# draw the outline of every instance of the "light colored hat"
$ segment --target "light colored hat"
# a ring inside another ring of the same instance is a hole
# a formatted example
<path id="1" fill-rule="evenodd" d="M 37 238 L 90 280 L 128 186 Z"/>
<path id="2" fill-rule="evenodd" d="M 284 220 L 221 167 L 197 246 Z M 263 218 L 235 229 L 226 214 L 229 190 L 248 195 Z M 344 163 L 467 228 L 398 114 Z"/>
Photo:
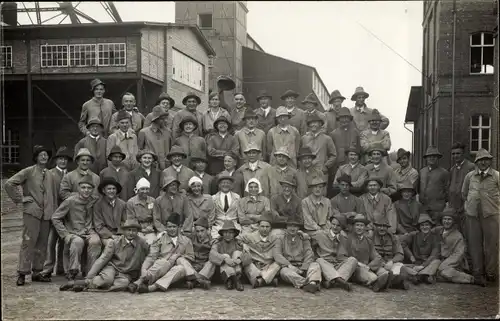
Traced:
<path id="1" fill-rule="evenodd" d="M 258 185 L 259 191 L 258 193 L 261 194 L 263 191 L 261 186 L 261 182 L 256 178 L 251 178 L 247 183 L 245 188 L 245 192 L 249 193 L 249 185 L 252 183 L 256 183 Z"/>
<path id="2" fill-rule="evenodd" d="M 437 147 L 432 145 L 427 148 L 426 152 L 423 157 L 434 156 L 438 156 L 440 159 L 443 156 L 439 151 Z"/>
<path id="3" fill-rule="evenodd" d="M 480 149 L 479 149 L 476 155 L 475 161 L 474 161 L 475 163 L 482 159 L 486 158 L 489 159 L 493 159 L 493 157 L 486 149 L 482 148 Z"/>
<path id="4" fill-rule="evenodd" d="M 276 111 L 276 116 L 275 116 L 276 118 L 280 116 L 288 116 L 290 119 L 291 115 L 288 112 L 286 108 L 287 107 L 281 106 L 279 106 Z"/>
<path id="5" fill-rule="evenodd" d="M 288 149 L 286 146 L 282 146 L 278 148 L 274 153 L 275 157 L 277 155 L 282 155 L 286 156 L 290 159 L 291 158 L 289 154 Z"/>
<path id="6" fill-rule="evenodd" d="M 144 187 L 150 188 L 150 183 L 147 179 L 143 177 L 144 178 L 139 179 L 139 181 L 137 182 L 135 187 L 136 191 Z"/>
<path id="7" fill-rule="evenodd" d="M 89 156 L 91 159 L 93 163 L 95 159 L 94 157 L 89 150 L 90 149 L 84 148 L 80 148 L 74 158 L 76 163 L 80 157 L 83 156 Z"/>
<path id="8" fill-rule="evenodd" d="M 359 86 L 360 87 L 356 87 L 355 91 L 356 92 L 352 95 L 351 100 L 354 101 L 356 100 L 357 96 L 361 95 L 368 99 L 369 95 L 366 91 L 365 91 L 363 87 Z"/>
<path id="9" fill-rule="evenodd" d="M 190 186 L 194 183 L 198 183 L 203 184 L 203 181 L 197 176 L 193 176 L 193 178 L 192 176 L 188 182 L 188 186 Z"/>
<path id="10" fill-rule="evenodd" d="M 176 183 L 180 186 L 180 181 L 176 178 L 172 176 L 167 176 L 169 177 L 166 177 L 163 184 L 162 189 L 164 189 L 171 184 L 175 182 Z"/>
<path id="11" fill-rule="evenodd" d="M 260 152 L 261 152 L 261 148 L 256 144 L 254 143 L 250 143 L 246 146 L 248 147 L 244 150 L 244 153 L 246 153 L 252 150 L 256 150 Z"/>

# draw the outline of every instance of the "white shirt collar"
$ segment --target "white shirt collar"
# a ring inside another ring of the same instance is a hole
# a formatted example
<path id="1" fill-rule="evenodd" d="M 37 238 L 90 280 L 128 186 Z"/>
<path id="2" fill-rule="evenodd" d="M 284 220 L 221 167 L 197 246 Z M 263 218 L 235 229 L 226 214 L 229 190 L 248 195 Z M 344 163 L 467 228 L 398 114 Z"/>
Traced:
<path id="1" fill-rule="evenodd" d="M 67 171 L 66 169 L 61 169 L 60 167 L 56 166 L 57 170 L 58 170 L 63 173 L 65 174 Z"/>
<path id="2" fill-rule="evenodd" d="M 183 165 L 182 164 L 178 166 L 172 164 L 173 169 L 178 172 L 180 172 L 180 169 L 181 171 Z"/>
<path id="3" fill-rule="evenodd" d="M 376 131 L 372 130 L 371 131 L 373 135 L 377 135 L 379 131 L 379 130 Z"/>
<path id="4" fill-rule="evenodd" d="M 171 237 L 171 239 L 175 246 L 176 245 L 177 245 L 178 236 L 174 237 Z"/>
<path id="5" fill-rule="evenodd" d="M 374 168 L 379 168 L 380 167 L 380 163 L 378 164 L 373 164 Z"/>
<path id="6" fill-rule="evenodd" d="M 94 136 L 91 134 L 88 135 L 93 139 L 97 140 L 99 137 L 99 135 L 95 136 Z"/>
<path id="7" fill-rule="evenodd" d="M 219 135 L 223 138 L 224 138 L 229 134 L 227 132 L 224 134 L 219 133 Z"/>
<path id="8" fill-rule="evenodd" d="M 202 177 L 206 174 L 204 172 L 202 173 L 196 172 L 196 173 L 200 178 L 204 178 Z"/>
<path id="9" fill-rule="evenodd" d="M 356 166 L 360 163 L 355 163 L 357 164 L 350 164 L 351 168 L 357 167 Z"/>

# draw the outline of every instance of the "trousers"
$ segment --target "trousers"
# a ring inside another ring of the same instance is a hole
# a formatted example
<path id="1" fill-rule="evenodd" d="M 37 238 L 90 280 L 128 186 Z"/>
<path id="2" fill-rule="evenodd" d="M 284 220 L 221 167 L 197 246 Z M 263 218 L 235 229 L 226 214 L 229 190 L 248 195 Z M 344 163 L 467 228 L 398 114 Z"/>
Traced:
<path id="1" fill-rule="evenodd" d="M 448 259 L 444 259 L 441 263 L 438 268 L 438 276 L 446 281 L 454 283 L 461 283 L 468 284 L 473 283 L 474 277 L 462 271 L 460 271 L 460 267 L 454 262 L 452 262 Z"/>
<path id="2" fill-rule="evenodd" d="M 42 273 L 48 275 L 52 274 L 54 271 L 54 267 L 56 267 L 56 274 L 63 273 L 67 269 L 67 261 L 66 264 L 66 269 L 65 268 L 63 252 L 64 250 L 64 242 L 59 236 L 56 230 L 52 224 L 51 225 L 48 237 L 47 251 Z"/>
<path id="3" fill-rule="evenodd" d="M 212 262 L 208 261 L 201 264 L 192 264 L 187 260 L 181 256 L 176 263 L 184 267 L 186 273 L 186 277 L 193 276 L 197 279 L 203 278 L 207 280 L 211 279 L 215 273 L 216 267 Z"/>
<path id="4" fill-rule="evenodd" d="M 417 265 L 415 264 L 406 264 L 404 265 L 407 269 L 410 275 L 420 275 L 435 276 L 441 263 L 442 262 L 438 259 L 434 259 L 426 266 L 421 270 L 418 272 L 413 268 Z"/>
<path id="5" fill-rule="evenodd" d="M 338 263 L 333 264 L 322 258 L 318 258 L 316 261 L 319 265 L 321 269 L 324 279 L 329 282 L 339 277 L 347 281 L 349 280 L 355 271 L 358 263 L 357 259 L 353 257 L 348 257 L 345 261 Z"/>
<path id="6" fill-rule="evenodd" d="M 311 282 L 321 282 L 321 266 L 316 262 L 312 262 L 309 266 L 306 272 L 306 277 L 301 276 L 293 270 L 287 267 L 281 268 L 280 272 L 280 276 L 283 281 L 293 284 L 293 287 L 300 288 L 307 284 Z"/>
<path id="7" fill-rule="evenodd" d="M 69 250 L 69 265 L 67 269 L 75 271 L 82 271 L 88 272 L 94 263 L 99 257 L 101 253 L 101 242 L 99 237 L 97 234 L 93 234 L 86 236 L 79 236 L 72 233 L 69 241 L 65 240 L 65 244 Z M 82 266 L 81 261 L 85 248 L 86 250 L 86 267 Z"/>
<path id="8" fill-rule="evenodd" d="M 480 212 L 477 217 L 471 216 L 467 216 L 466 221 L 467 248 L 471 259 L 473 275 L 481 275 L 498 276 L 499 254 L 499 216 L 495 215 L 484 218 Z"/>
<path id="9" fill-rule="evenodd" d="M 29 275 L 31 272 L 38 273 L 42 272 L 47 252 L 47 245 L 50 228 L 50 220 L 42 220 L 23 212 L 23 227 L 21 248 L 20 248 L 18 264 L 18 274 L 23 275 Z"/>
<path id="10" fill-rule="evenodd" d="M 122 291 L 126 290 L 131 280 L 131 276 L 127 274 L 118 272 L 110 263 L 101 270 L 97 276 L 90 280 L 89 285 L 90 288 L 109 288 L 109 290 L 118 291 Z"/>
<path id="11" fill-rule="evenodd" d="M 280 266 L 275 262 L 268 264 L 263 265 L 259 264 L 261 262 L 255 262 L 257 263 L 252 263 L 243 268 L 245 274 L 249 280 L 252 285 L 255 285 L 257 278 L 260 277 L 264 280 L 266 284 L 270 284 L 280 270 Z M 256 266 L 259 265 L 259 267 Z"/>
<path id="12" fill-rule="evenodd" d="M 378 277 L 383 274 L 388 272 L 385 268 L 380 268 L 376 271 L 375 272 L 371 270 L 368 266 L 358 264 L 353 275 L 353 279 L 357 282 L 364 285 L 370 285 L 377 280 Z"/>
<path id="13" fill-rule="evenodd" d="M 238 264 L 234 266 L 230 266 L 225 263 L 223 263 L 220 267 L 220 273 L 228 278 L 238 274 L 242 274 L 242 268 L 241 264 Z M 233 259 L 239 259 L 241 256 L 242 252 L 240 251 L 234 251 L 231 257 Z M 224 282 L 226 281 L 225 279 Z"/>

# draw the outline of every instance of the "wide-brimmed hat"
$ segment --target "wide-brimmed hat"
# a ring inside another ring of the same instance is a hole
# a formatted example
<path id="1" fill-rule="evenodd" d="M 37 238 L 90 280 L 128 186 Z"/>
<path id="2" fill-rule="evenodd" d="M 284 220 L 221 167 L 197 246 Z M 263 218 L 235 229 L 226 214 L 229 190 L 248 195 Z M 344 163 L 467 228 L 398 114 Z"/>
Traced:
<path id="1" fill-rule="evenodd" d="M 340 224 L 342 229 L 345 229 L 347 226 L 347 219 L 344 215 L 340 214 L 334 214 L 330 219 L 330 223 L 333 219 L 337 219 L 338 220 Z"/>
<path id="2" fill-rule="evenodd" d="M 319 104 L 315 97 L 316 96 L 312 93 L 310 93 L 310 95 L 309 93 L 301 103 L 303 104 L 310 103 L 311 103 L 317 106 Z"/>
<path id="3" fill-rule="evenodd" d="M 167 155 L 167 159 L 169 159 L 173 156 L 176 155 L 180 155 L 184 158 L 187 158 L 187 156 L 186 154 L 180 146 L 176 145 L 175 145 L 171 148 L 170 152 Z"/>
<path id="4" fill-rule="evenodd" d="M 318 185 L 326 185 L 327 183 L 324 179 L 320 177 L 315 177 L 317 178 L 313 178 L 311 182 L 308 185 L 308 187 L 310 187 Z"/>
<path id="5" fill-rule="evenodd" d="M 95 187 L 95 185 L 93 179 L 92 181 L 92 176 L 90 174 L 86 174 L 88 175 L 84 175 L 78 182 L 78 185 L 85 184 L 91 185 L 94 189 Z"/>
<path id="6" fill-rule="evenodd" d="M 436 146 L 432 146 L 432 145 L 427 148 L 426 152 L 423 157 L 434 156 L 438 156 L 440 158 L 444 156 L 441 154 Z"/>
<path id="7" fill-rule="evenodd" d="M 32 158 L 35 163 L 37 162 L 37 158 L 39 154 L 43 151 L 45 151 L 48 155 L 49 160 L 52 156 L 52 151 L 44 146 L 42 145 L 35 145 L 33 149 L 33 156 Z"/>
<path id="8" fill-rule="evenodd" d="M 182 101 L 183 105 L 186 105 L 187 100 L 191 98 L 197 99 L 196 100 L 198 105 L 201 104 L 201 99 L 197 94 L 193 92 L 189 92 L 183 99 Z"/>
<path id="9" fill-rule="evenodd" d="M 307 115 L 306 122 L 307 125 L 310 126 L 308 125 L 312 122 L 321 122 L 321 126 L 323 126 L 324 122 L 325 121 L 316 114 L 318 113 L 312 113 L 311 115 Z"/>
<path id="10" fill-rule="evenodd" d="M 475 163 L 482 159 L 493 159 L 493 157 L 486 149 L 482 148 L 480 149 L 479 149 L 476 155 L 475 161 L 474 161 Z"/>
<path id="11" fill-rule="evenodd" d="M 371 114 L 368 118 L 368 122 L 375 121 L 382 121 L 382 118 L 379 111 L 377 109 L 373 109 Z"/>
<path id="12" fill-rule="evenodd" d="M 352 101 L 355 101 L 357 96 L 362 95 L 366 98 L 370 97 L 369 96 L 369 94 L 362 88 L 364 87 L 358 86 L 360 87 L 356 87 L 355 91 L 351 98 Z"/>
<path id="13" fill-rule="evenodd" d="M 91 92 L 93 92 L 96 86 L 100 85 L 104 85 L 102 86 L 106 87 L 106 84 L 102 81 L 101 80 L 96 78 L 97 79 L 93 79 L 90 84 L 91 88 Z"/>
<path id="14" fill-rule="evenodd" d="M 66 146 L 61 146 L 57 151 L 55 157 L 55 158 L 64 157 L 68 159 L 68 161 L 72 161 L 73 159 L 71 152 Z"/>
<path id="15" fill-rule="evenodd" d="M 234 182 L 234 178 L 231 176 L 223 174 L 223 175 L 218 176 L 217 181 L 217 185 L 219 185 L 219 183 L 223 180 L 231 180 L 229 181 Z"/>
<path id="16" fill-rule="evenodd" d="M 117 112 L 116 121 L 117 123 L 121 121 L 122 120 L 127 119 L 131 120 L 131 115 L 123 109 Z"/>
<path id="17" fill-rule="evenodd" d="M 431 217 L 426 213 L 421 213 L 423 214 L 420 214 L 418 221 L 416 225 L 419 225 L 425 222 L 429 222 L 432 224 L 430 225 L 435 225 L 435 224 Z"/>
<path id="18" fill-rule="evenodd" d="M 175 182 L 180 186 L 180 181 L 176 178 L 172 176 L 168 176 L 163 180 L 162 190 L 169 186 L 171 184 Z"/>
<path id="19" fill-rule="evenodd" d="M 262 98 L 266 97 L 272 99 L 272 95 L 270 94 L 265 90 L 260 90 L 256 98 L 257 102 L 258 101 Z"/>
<path id="20" fill-rule="evenodd" d="M 244 120 L 250 118 L 258 118 L 258 116 L 254 111 L 253 109 L 249 108 L 248 107 L 245 111 L 244 115 L 242 119 Z"/>
<path id="21" fill-rule="evenodd" d="M 360 149 L 360 148 L 351 145 L 351 146 L 348 147 L 350 148 L 345 149 L 344 153 L 346 154 L 344 155 L 348 155 L 349 152 L 353 152 L 357 154 L 360 158 L 362 153 Z"/>
<path id="22" fill-rule="evenodd" d="M 117 190 L 117 194 L 120 194 L 122 190 L 122 186 L 121 185 L 115 178 L 111 177 L 105 177 L 99 184 L 98 188 L 98 192 L 102 195 L 105 195 L 103 189 L 108 185 L 113 185 L 115 186 Z"/>
<path id="23" fill-rule="evenodd" d="M 279 155 L 283 155 L 289 158 L 289 159 L 291 158 L 289 152 L 288 153 L 288 148 L 286 146 L 282 146 L 278 148 L 274 153 L 275 156 Z"/>
<path id="24" fill-rule="evenodd" d="M 329 101 L 329 104 L 331 104 L 333 103 L 335 99 L 339 98 L 343 100 L 347 99 L 343 96 L 341 94 L 339 90 L 335 90 L 331 93 Z"/>
<path id="25" fill-rule="evenodd" d="M 404 157 L 402 156 L 407 156 L 409 159 L 411 154 L 410 151 L 406 151 L 405 149 L 401 148 L 399 148 L 397 152 L 397 162 L 399 162 L 400 158 Z"/>
<path id="26" fill-rule="evenodd" d="M 412 190 L 414 194 L 416 194 L 416 190 L 414 186 L 410 181 L 406 180 L 404 180 L 400 188 L 399 189 L 400 191 L 407 190 Z"/>
<path id="27" fill-rule="evenodd" d="M 384 186 L 383 181 L 381 178 L 377 177 L 370 177 L 366 179 L 364 183 L 365 188 L 367 188 L 367 187 L 369 183 L 369 182 L 374 181 L 376 181 L 379 185 L 381 189 Z"/>
<path id="28" fill-rule="evenodd" d="M 193 123 L 195 127 L 193 131 L 197 129 L 199 125 L 199 124 L 196 118 L 190 115 L 186 115 L 188 116 L 183 117 L 179 124 L 179 130 L 182 131 L 185 123 L 189 122 Z"/>
<path id="29" fill-rule="evenodd" d="M 352 181 L 351 176 L 344 173 L 344 174 L 341 175 L 341 176 L 337 178 L 337 182 L 344 182 L 348 183 L 351 187 L 352 185 Z"/>
<path id="30" fill-rule="evenodd" d="M 180 214 L 174 212 L 170 214 L 166 221 L 167 224 L 169 222 L 178 226 L 181 224 L 181 218 Z"/>
<path id="31" fill-rule="evenodd" d="M 158 160 L 158 156 L 151 150 L 147 149 L 142 149 L 144 150 L 140 150 L 136 156 L 136 159 L 139 163 L 143 155 L 148 154 L 149 154 L 153 157 L 153 161 L 157 161 Z"/>
<path id="32" fill-rule="evenodd" d="M 142 228 L 140 224 L 137 219 L 133 218 L 131 219 L 126 219 L 122 226 L 122 229 L 131 228 L 136 228 L 140 230 Z"/>
<path id="33" fill-rule="evenodd" d="M 108 160 L 111 161 L 111 156 L 114 154 L 120 154 L 123 161 L 126 157 L 126 155 L 118 145 L 116 145 L 112 147 L 107 157 Z"/>
<path id="34" fill-rule="evenodd" d="M 284 92 L 280 97 L 281 100 L 285 100 L 288 97 L 292 97 L 296 98 L 299 97 L 299 94 L 296 92 L 292 90 L 288 90 Z"/>
<path id="35" fill-rule="evenodd" d="M 274 222 L 274 218 L 271 211 L 265 211 L 260 217 L 258 221 L 259 224 L 261 221 L 265 221 L 270 223 L 272 226 Z"/>
<path id="36" fill-rule="evenodd" d="M 231 230 L 235 231 L 235 236 L 239 235 L 240 232 L 236 227 L 233 221 L 231 220 L 224 220 L 224 222 L 221 228 L 218 232 L 221 236 L 224 231 L 231 231 Z"/>
<path id="37" fill-rule="evenodd" d="M 390 227 L 391 226 L 388 221 L 387 217 L 383 216 L 382 216 L 373 222 L 374 225 Z"/>
<path id="38" fill-rule="evenodd" d="M 301 147 L 298 154 L 297 159 L 308 156 L 314 158 L 312 159 L 316 158 L 316 156 L 308 146 L 304 146 L 306 147 Z"/>
<path id="39" fill-rule="evenodd" d="M 254 142 L 252 142 L 248 144 L 246 149 L 242 152 L 247 153 L 250 151 L 255 150 L 261 152 L 262 152 L 261 148 Z"/>
<path id="40" fill-rule="evenodd" d="M 218 124 L 221 122 L 225 122 L 228 126 L 228 132 L 231 128 L 231 121 L 227 119 L 228 118 L 224 116 L 220 116 L 214 121 L 213 126 L 216 131 L 218 131 Z"/>
<path id="41" fill-rule="evenodd" d="M 380 151 L 382 155 L 383 156 L 387 156 L 387 150 L 381 145 L 383 144 L 377 143 L 371 143 L 367 151 L 368 156 L 369 155 L 374 151 Z"/>
<path id="42" fill-rule="evenodd" d="M 86 126 L 87 130 L 91 125 L 95 124 L 100 125 L 102 129 L 104 127 L 100 119 L 96 117 L 92 117 L 94 118 L 90 118 L 87 123 Z"/>
<path id="43" fill-rule="evenodd" d="M 445 216 L 451 217 L 455 222 L 457 218 L 456 210 L 451 207 L 447 207 L 440 213 L 439 218 L 440 222 Z"/>
<path id="44" fill-rule="evenodd" d="M 162 100 L 168 100 L 170 104 L 170 107 L 174 107 L 175 105 L 175 101 L 168 93 L 162 92 L 164 93 L 161 93 L 156 101 L 156 105 L 159 105 Z"/>
<path id="45" fill-rule="evenodd" d="M 152 117 L 151 122 L 153 122 L 158 119 L 162 117 L 166 117 L 168 116 L 168 112 L 166 112 L 163 108 L 159 106 L 155 106 L 152 110 Z"/>
<path id="46" fill-rule="evenodd" d="M 338 114 L 336 115 L 336 119 L 338 120 L 342 117 L 349 117 L 351 121 L 353 118 L 352 114 L 350 112 L 349 108 L 345 107 L 341 107 Z"/>
<path id="47" fill-rule="evenodd" d="M 352 219 L 353 224 L 357 222 L 361 222 L 367 225 L 371 222 L 365 217 L 365 215 L 357 213 Z"/>
<path id="48" fill-rule="evenodd" d="M 80 148 L 74 158 L 76 163 L 80 157 L 83 156 L 89 156 L 94 163 L 95 159 L 95 158 L 87 148 Z"/>
<path id="49" fill-rule="evenodd" d="M 288 116 L 288 118 L 290 118 L 292 117 L 288 111 L 287 111 L 286 107 L 282 106 L 279 106 L 276 111 L 276 115 L 275 118 L 278 118 L 280 116 Z"/>
<path id="50" fill-rule="evenodd" d="M 209 224 L 208 219 L 206 216 L 201 216 L 194 222 L 194 226 L 201 226 L 206 228 L 207 229 L 209 228 Z"/>

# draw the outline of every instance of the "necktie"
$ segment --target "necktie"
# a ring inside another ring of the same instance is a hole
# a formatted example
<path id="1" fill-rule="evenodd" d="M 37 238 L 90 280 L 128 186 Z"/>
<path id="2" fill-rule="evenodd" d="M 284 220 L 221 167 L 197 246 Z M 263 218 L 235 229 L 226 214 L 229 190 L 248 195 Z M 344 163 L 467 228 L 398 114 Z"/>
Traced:
<path id="1" fill-rule="evenodd" d="M 227 193 L 224 197 L 224 212 L 228 212 L 227 211 L 229 208 L 229 203 Z"/>

